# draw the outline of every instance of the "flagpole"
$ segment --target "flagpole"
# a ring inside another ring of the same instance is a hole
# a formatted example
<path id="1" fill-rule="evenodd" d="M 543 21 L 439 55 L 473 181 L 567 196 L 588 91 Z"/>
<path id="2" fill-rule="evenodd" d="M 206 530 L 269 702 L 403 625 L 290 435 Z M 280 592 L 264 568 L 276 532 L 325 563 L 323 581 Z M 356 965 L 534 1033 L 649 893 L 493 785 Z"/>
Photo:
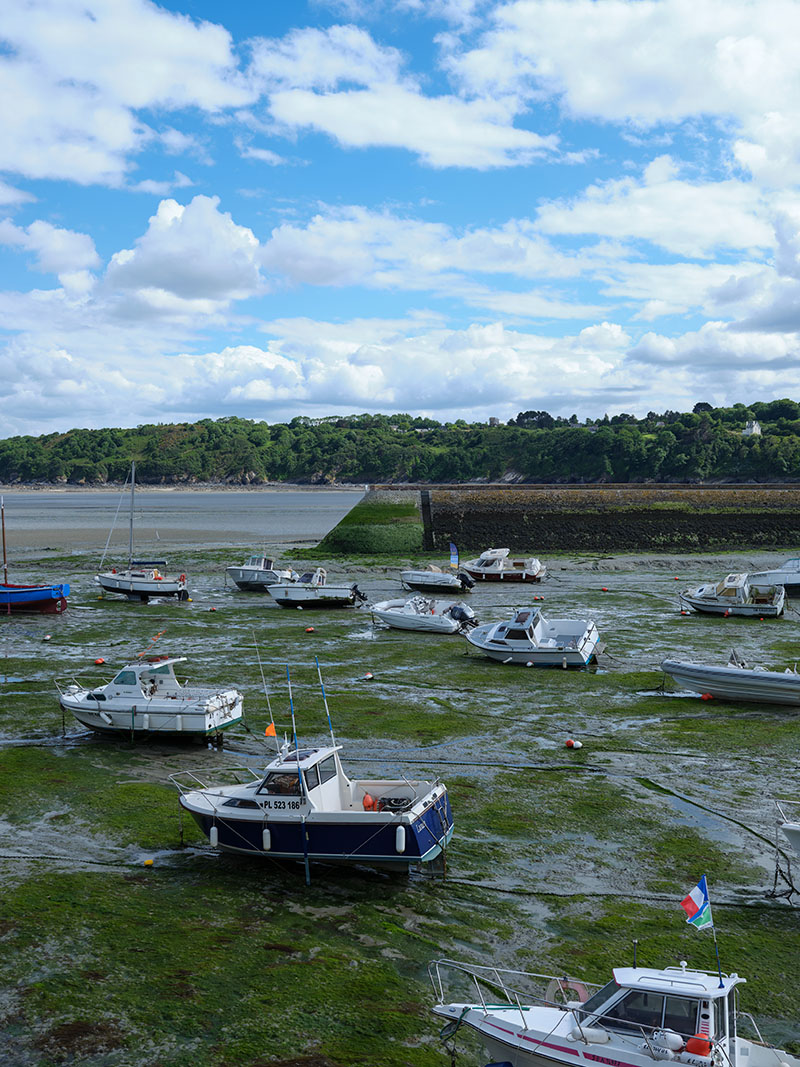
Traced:
<path id="1" fill-rule="evenodd" d="M 718 968 L 719 982 L 719 988 L 724 988 L 724 984 L 722 975 L 719 951 L 716 936 L 715 928 L 712 924 L 712 931 Z"/>

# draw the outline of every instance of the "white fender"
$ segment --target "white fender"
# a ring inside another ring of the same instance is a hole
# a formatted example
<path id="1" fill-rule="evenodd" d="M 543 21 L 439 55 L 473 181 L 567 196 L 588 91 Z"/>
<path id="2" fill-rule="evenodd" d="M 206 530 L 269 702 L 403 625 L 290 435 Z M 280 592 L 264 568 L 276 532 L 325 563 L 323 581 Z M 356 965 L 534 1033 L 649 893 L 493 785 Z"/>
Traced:
<path id="1" fill-rule="evenodd" d="M 112 723 L 111 717 L 104 711 L 100 711 L 99 716 L 107 725 L 111 725 Z"/>
<path id="2" fill-rule="evenodd" d="M 209 840 L 211 847 L 216 848 L 218 847 L 218 829 L 216 825 L 214 825 L 210 828 L 209 835 Z"/>
<path id="3" fill-rule="evenodd" d="M 271 835 L 269 827 L 265 827 L 262 831 L 262 847 L 265 851 L 269 851 L 271 848 Z"/>
<path id="4" fill-rule="evenodd" d="M 595 1027 L 575 1026 L 567 1035 L 568 1040 L 575 1042 L 583 1042 L 591 1044 L 597 1043 L 600 1044 L 610 1042 L 610 1036 L 609 1032 L 603 1029 Z"/>
<path id="5" fill-rule="evenodd" d="M 401 824 L 397 827 L 396 832 L 395 845 L 397 853 L 401 854 L 405 852 L 406 844 L 406 837 L 405 826 Z"/>
<path id="6" fill-rule="evenodd" d="M 673 1030 L 669 1029 L 658 1031 L 653 1034 L 653 1040 L 655 1045 L 660 1045 L 673 1052 L 678 1052 L 682 1050 L 685 1044 L 683 1037 Z"/>

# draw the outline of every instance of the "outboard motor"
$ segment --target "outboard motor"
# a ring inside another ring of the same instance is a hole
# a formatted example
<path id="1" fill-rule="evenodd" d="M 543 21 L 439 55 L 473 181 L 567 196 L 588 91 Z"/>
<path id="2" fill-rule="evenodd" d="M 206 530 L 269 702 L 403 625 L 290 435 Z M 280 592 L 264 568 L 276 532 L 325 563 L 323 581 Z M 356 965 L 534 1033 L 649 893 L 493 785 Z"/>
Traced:
<path id="1" fill-rule="evenodd" d="M 459 571 L 456 576 L 462 585 L 462 589 L 471 589 L 476 585 L 475 580 L 470 575 L 463 571 Z"/>
<path id="2" fill-rule="evenodd" d="M 357 585 L 354 585 L 352 589 L 355 599 L 363 603 L 368 600 L 368 596 L 361 591 L 359 589 Z"/>
<path id="3" fill-rule="evenodd" d="M 459 623 L 459 630 L 463 632 L 477 625 L 478 621 L 473 610 L 465 605 L 454 604 L 449 610 L 448 614 Z"/>

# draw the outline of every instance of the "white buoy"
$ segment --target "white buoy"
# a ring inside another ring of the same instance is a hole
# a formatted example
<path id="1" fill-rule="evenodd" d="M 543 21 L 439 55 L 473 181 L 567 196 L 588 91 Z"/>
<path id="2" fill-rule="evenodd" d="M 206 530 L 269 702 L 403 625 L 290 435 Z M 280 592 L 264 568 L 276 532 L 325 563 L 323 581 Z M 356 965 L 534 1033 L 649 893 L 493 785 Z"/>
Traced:
<path id="1" fill-rule="evenodd" d="M 262 831 L 262 847 L 264 851 L 269 851 L 271 848 L 271 833 L 269 828 L 265 827 Z"/>
<path id="2" fill-rule="evenodd" d="M 405 826 L 401 824 L 396 828 L 396 840 L 395 845 L 397 853 L 404 853 L 406 845 L 406 839 Z"/>
<path id="3" fill-rule="evenodd" d="M 209 841 L 212 848 L 218 848 L 218 829 L 216 825 L 214 825 L 210 828 L 209 835 Z"/>

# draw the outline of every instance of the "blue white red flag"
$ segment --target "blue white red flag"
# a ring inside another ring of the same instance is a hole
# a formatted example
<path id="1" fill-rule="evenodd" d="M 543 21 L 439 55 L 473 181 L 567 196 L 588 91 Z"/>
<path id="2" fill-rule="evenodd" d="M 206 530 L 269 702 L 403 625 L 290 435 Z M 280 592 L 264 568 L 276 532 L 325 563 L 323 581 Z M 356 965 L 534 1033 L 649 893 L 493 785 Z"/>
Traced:
<path id="1" fill-rule="evenodd" d="M 681 902 L 681 906 L 687 914 L 687 922 L 698 929 L 713 928 L 712 914 L 705 876 L 703 876 L 699 882 Z"/>

